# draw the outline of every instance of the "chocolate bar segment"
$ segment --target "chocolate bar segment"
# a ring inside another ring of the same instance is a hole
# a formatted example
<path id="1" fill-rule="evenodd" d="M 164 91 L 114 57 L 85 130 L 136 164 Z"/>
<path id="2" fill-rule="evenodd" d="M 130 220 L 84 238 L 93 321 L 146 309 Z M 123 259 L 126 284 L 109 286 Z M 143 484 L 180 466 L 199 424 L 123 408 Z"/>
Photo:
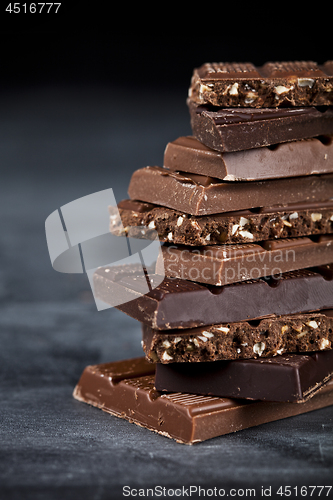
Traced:
<path id="1" fill-rule="evenodd" d="M 291 238 L 265 241 L 260 244 L 218 245 L 213 245 L 205 247 L 196 247 L 169 245 L 165 244 L 161 246 L 162 251 L 157 258 L 156 273 L 161 275 L 220 286 L 232 283 L 249 280 L 271 275 L 275 275 L 294 270 L 327 264 L 333 261 L 333 235 L 322 235 L 315 237 Z"/>
<path id="2" fill-rule="evenodd" d="M 326 351 L 306 354 L 292 354 L 278 356 L 270 358 L 227 361 L 219 361 L 208 363 L 184 363 L 156 364 L 155 387 L 158 391 L 183 392 L 224 397 L 271 401 L 292 402 L 300 403 L 312 398 L 333 375 L 333 350 Z"/>
<path id="3" fill-rule="evenodd" d="M 246 181 L 270 179 L 285 177 L 295 177 L 308 175 L 329 173 L 333 172 L 333 136 L 323 136 L 322 137 L 274 145 L 274 147 L 262 147 L 244 151 L 220 153 L 209 148 L 193 137 L 180 137 L 167 145 L 164 156 L 164 166 L 173 171 L 182 171 L 216 178 L 227 181 Z"/>
<path id="4" fill-rule="evenodd" d="M 244 150 L 304 139 L 333 133 L 333 107 L 273 108 L 213 108 L 207 105 L 199 105 L 188 99 L 187 102 L 190 115 L 190 121 L 193 135 L 204 144 L 214 150 L 226 152 L 231 152 Z"/>
<path id="5" fill-rule="evenodd" d="M 165 168 L 148 166 L 135 171 L 131 178 L 128 190 L 129 197 L 133 200 L 138 200 L 167 207 L 186 213 L 194 215 L 207 215 L 266 206 L 290 204 L 298 202 L 328 200 L 332 198 L 333 188 L 333 174 L 316 175 L 259 181 L 243 182 L 230 182 L 195 174 L 174 172 Z"/>
<path id="6" fill-rule="evenodd" d="M 283 207 L 266 207 L 205 216 L 196 216 L 164 207 L 133 200 L 121 200 L 117 208 L 110 206 L 110 232 L 117 235 L 124 235 L 130 233 L 133 238 L 149 238 L 150 227 L 153 235 L 158 234 L 160 241 L 193 246 L 202 246 L 220 244 L 232 244 L 311 235 L 333 233 L 333 200 L 318 203 L 313 202 L 290 204 Z M 147 230 L 142 236 L 142 226 L 146 226 Z"/>
<path id="7" fill-rule="evenodd" d="M 321 65 L 311 61 L 294 61 L 290 62 L 268 62 L 259 68 L 250 63 L 206 63 L 198 68 L 194 69 L 189 90 L 189 98 L 199 104 L 210 104 L 214 106 L 234 107 L 235 106 L 261 108 L 265 107 L 329 105 L 333 103 L 333 61 L 328 61 Z"/>
<path id="8" fill-rule="evenodd" d="M 78 400 L 99 408 L 113 415 L 124 419 L 182 443 L 193 444 L 212 438 L 254 426 L 311 411 L 333 404 L 333 384 L 329 382 L 318 394 L 303 404 L 297 404 L 272 402 L 245 401 L 225 398 L 177 393 L 161 393 L 154 388 L 154 365 L 150 364 L 150 374 L 141 376 L 147 364 L 143 358 L 129 360 L 86 367 L 79 380 L 74 390 L 73 397 Z M 128 362 L 132 368 L 137 367 L 139 373 L 128 376 Z M 117 380 L 112 379 L 115 370 L 117 374 Z M 122 369 L 126 374 L 121 377 Z"/>
<path id="9" fill-rule="evenodd" d="M 333 336 L 333 309 L 315 312 L 281 316 L 252 321 L 232 322 L 188 329 L 177 329 L 165 331 L 155 330 L 142 323 L 143 347 L 147 360 L 157 363 L 209 362 L 221 360 L 265 358 L 290 353 L 328 350 L 332 348 Z"/>
<path id="10" fill-rule="evenodd" d="M 101 268 L 96 271 L 93 278 L 95 297 L 109 304 L 113 304 L 113 296 L 125 297 L 124 303 L 118 304 L 116 308 L 154 329 L 161 330 L 180 329 L 260 318 L 266 316 L 275 316 L 318 310 L 324 308 L 333 308 L 333 265 L 310 269 L 304 269 L 285 273 L 278 277 L 272 277 L 227 285 L 221 287 L 205 285 L 176 278 L 165 278 L 155 289 L 153 273 L 149 275 L 152 290 L 145 295 L 146 279 L 143 283 L 142 273 L 137 273 L 131 266 L 117 266 Z"/>

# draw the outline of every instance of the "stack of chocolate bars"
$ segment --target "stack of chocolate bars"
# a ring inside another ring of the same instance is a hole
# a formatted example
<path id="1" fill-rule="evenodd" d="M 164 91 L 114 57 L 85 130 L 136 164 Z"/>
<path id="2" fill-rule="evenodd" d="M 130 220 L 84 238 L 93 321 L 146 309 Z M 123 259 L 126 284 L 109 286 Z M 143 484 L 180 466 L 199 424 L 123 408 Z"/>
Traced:
<path id="1" fill-rule="evenodd" d="M 131 228 L 131 235 L 149 237 L 149 230 L 157 232 L 162 245 L 155 269 L 146 269 L 145 277 L 129 266 L 100 267 L 94 275 L 95 296 L 112 305 L 112 297 L 126 293 L 130 299 L 116 307 L 142 323 L 144 357 L 86 368 L 74 392 L 76 398 L 181 442 L 189 444 L 263 423 L 295 415 L 333 404 L 333 282 L 333 61 L 318 65 L 312 62 L 268 63 L 259 68 L 249 64 L 208 63 L 194 70 L 187 102 L 193 136 L 177 138 L 166 146 L 163 167 L 149 166 L 134 172 L 129 185 L 129 199 L 118 203 L 119 218 L 111 208 L 110 232 L 123 236 Z M 147 280 L 150 293 L 140 293 Z"/>

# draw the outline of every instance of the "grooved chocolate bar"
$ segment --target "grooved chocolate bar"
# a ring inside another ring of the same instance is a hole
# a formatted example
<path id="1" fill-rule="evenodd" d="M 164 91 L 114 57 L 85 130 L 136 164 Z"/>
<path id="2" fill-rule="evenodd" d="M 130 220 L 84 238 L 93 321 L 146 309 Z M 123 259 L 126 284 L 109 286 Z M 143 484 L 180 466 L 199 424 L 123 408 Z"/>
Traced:
<path id="1" fill-rule="evenodd" d="M 222 181 L 209 177 L 196 174 L 173 172 L 165 168 L 149 166 L 135 171 L 131 178 L 128 190 L 129 197 L 133 200 L 138 200 L 163 206 L 194 215 L 207 215 L 265 206 L 280 205 L 306 201 L 328 200 L 332 198 L 333 188 L 333 174 L 316 175 L 259 181 L 243 182 L 234 182 Z"/>
<path id="2" fill-rule="evenodd" d="M 332 134 L 333 120 L 333 107 L 327 107 L 261 108 L 213 108 L 207 105 L 199 105 L 188 99 L 187 103 L 190 114 L 190 121 L 193 135 L 204 144 L 215 150 L 229 152 L 245 150 L 323 135 Z"/>
<path id="3" fill-rule="evenodd" d="M 155 330 L 142 323 L 143 347 L 147 360 L 160 363 L 207 362 L 222 360 L 257 358 L 265 358 L 288 353 L 328 350 L 332 349 L 333 335 L 333 309 L 316 312 L 288 315 L 251 321 L 232 322 L 188 329 L 177 329 L 165 331 Z"/>
<path id="4" fill-rule="evenodd" d="M 164 244 L 156 264 L 156 273 L 170 277 L 174 277 L 198 282 L 211 284 L 219 286 L 251 279 L 255 279 L 265 276 L 279 274 L 293 270 L 328 264 L 333 261 L 333 235 L 320 235 L 316 237 L 305 237 L 263 241 L 261 244 L 215 245 L 204 247 L 195 247 L 170 245 Z"/>
<path id="5" fill-rule="evenodd" d="M 93 280 L 95 296 L 104 302 L 113 305 L 113 296 L 126 297 L 124 303 L 118 304 L 116 308 L 154 329 L 161 330 L 192 328 L 200 326 L 261 318 L 265 316 L 275 316 L 318 310 L 324 308 L 333 308 L 333 264 L 311 269 L 304 269 L 282 274 L 280 277 L 254 280 L 217 287 L 175 278 L 166 278 L 155 289 L 153 273 L 149 275 L 152 290 L 145 295 L 146 283 L 141 273 L 136 272 L 135 266 L 126 265 L 100 268 L 94 274 Z"/>
<path id="6" fill-rule="evenodd" d="M 333 384 L 330 382 L 308 401 L 301 404 L 270 402 L 246 401 L 215 397 L 177 393 L 170 394 L 158 392 L 154 387 L 154 365 L 148 363 L 142 358 L 86 367 L 73 393 L 74 398 L 79 401 L 87 403 L 113 415 L 124 419 L 182 443 L 192 444 L 250 427 L 296 415 L 318 409 L 333 404 Z"/>
<path id="7" fill-rule="evenodd" d="M 294 354 L 282 355 L 270 358 L 227 361 L 219 361 L 208 363 L 184 363 L 156 364 L 155 387 L 158 391 L 182 392 L 217 396 L 223 397 L 253 399 L 257 400 L 291 402 L 303 402 L 314 396 L 320 389 L 333 375 L 333 349 L 327 351 L 305 354 Z"/>
<path id="8" fill-rule="evenodd" d="M 311 61 L 294 61 L 290 62 L 268 62 L 259 68 L 250 63 L 206 63 L 198 68 L 194 69 L 189 90 L 190 99 L 200 104 L 206 103 L 215 106 L 235 106 L 260 108 L 267 107 L 290 106 L 305 106 L 328 105 L 333 104 L 333 61 L 328 61 L 321 65 Z"/>
<path id="9" fill-rule="evenodd" d="M 224 153 L 212 150 L 193 137 L 180 137 L 166 146 L 164 157 L 164 166 L 173 171 L 182 171 L 211 177 L 227 181 L 249 181 L 330 173 L 333 172 L 333 136 L 323 136 L 322 137 L 284 143 L 275 145 L 271 147 L 262 147 L 243 151 Z"/>
<path id="10" fill-rule="evenodd" d="M 110 215 L 110 232 L 119 235 L 130 233 L 131 237 L 140 238 L 149 238 L 149 232 L 151 227 L 153 235 L 158 234 L 160 241 L 193 246 L 202 246 L 220 244 L 232 244 L 311 235 L 333 233 L 333 199 L 325 202 L 312 202 L 291 204 L 283 207 L 267 207 L 202 216 L 196 216 L 168 208 L 134 200 L 122 200 L 117 207 L 109 207 Z M 143 225 L 147 228 L 145 235 L 141 231 Z"/>

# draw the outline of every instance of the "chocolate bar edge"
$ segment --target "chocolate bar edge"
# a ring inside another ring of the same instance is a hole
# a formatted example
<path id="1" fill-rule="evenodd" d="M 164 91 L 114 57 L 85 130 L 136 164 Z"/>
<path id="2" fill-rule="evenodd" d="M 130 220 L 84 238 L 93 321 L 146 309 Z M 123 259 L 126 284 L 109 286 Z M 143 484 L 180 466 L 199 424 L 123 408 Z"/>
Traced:
<path id="1" fill-rule="evenodd" d="M 328 264 L 333 261 L 333 234 L 321 235 L 317 238 L 305 237 L 270 240 L 265 242 L 231 246 L 191 247 L 162 244 L 156 263 L 156 273 L 173 278 L 177 278 L 219 286 L 287 272 L 299 269 Z"/>
<path id="2" fill-rule="evenodd" d="M 139 291 L 133 290 L 133 299 L 119 304 L 115 307 L 137 320 L 148 325 L 157 330 L 169 330 L 175 328 L 189 328 L 217 323 L 225 323 L 237 321 L 258 319 L 268 315 L 275 316 L 312 311 L 333 307 L 333 265 L 286 273 L 281 280 L 268 280 L 260 279 L 253 281 L 226 285 L 222 288 L 175 279 L 165 277 L 164 281 L 148 294 L 140 295 Z M 94 274 L 93 279 L 95 296 L 106 303 L 110 303 L 107 296 L 120 295 L 123 288 L 130 289 L 110 273 L 103 273 L 104 269 L 99 269 Z M 251 303 L 247 300 L 254 292 L 259 301 L 261 307 L 251 314 Z M 204 318 L 202 309 L 205 302 L 211 303 L 210 314 Z M 164 291 L 164 282 L 167 291 L 175 285 L 178 293 Z M 302 293 L 302 282 L 309 291 L 309 295 Z M 191 310 L 191 318 L 186 315 L 186 310 Z M 125 276 L 128 269 L 127 265 L 124 270 Z M 267 300 L 267 307 L 261 305 Z M 228 305 L 228 296 L 232 307 Z M 288 300 L 291 295 L 296 298 Z M 289 309 L 280 307 L 287 305 Z M 123 271 L 119 270 L 119 277 Z M 183 292 L 179 292 L 183 286 Z"/>
<path id="3" fill-rule="evenodd" d="M 287 203 L 293 203 L 302 202 L 306 199 L 311 201 L 326 200 L 332 196 L 333 174 L 327 174 L 255 181 L 233 182 L 211 180 L 204 176 L 195 176 L 202 178 L 200 183 L 193 180 L 194 174 L 182 174 L 170 171 L 166 168 L 154 166 L 149 166 L 136 170 L 132 175 L 128 189 L 129 198 L 159 205 L 194 215 L 207 215 L 266 206 L 270 204 L 283 205 Z"/>
<path id="4" fill-rule="evenodd" d="M 232 361 L 218 361 L 210 363 L 205 362 L 193 364 L 189 363 L 172 363 L 168 364 L 156 363 L 155 368 L 155 388 L 160 391 L 182 392 L 223 397 L 258 400 L 302 403 L 314 396 L 333 376 L 333 349 L 327 351 L 303 353 L 290 353 L 272 358 L 256 359 L 241 359 Z"/>
<path id="5" fill-rule="evenodd" d="M 104 385 L 107 378 L 97 375 L 98 365 L 85 368 L 73 392 L 73 397 L 77 400 L 103 410 L 108 413 L 156 432 L 160 435 L 174 439 L 180 443 L 190 445 L 240 430 L 304 413 L 325 407 L 333 404 L 333 382 L 330 382 L 319 391 L 313 398 L 306 402 L 298 405 L 289 403 L 251 402 L 241 403 L 231 400 L 216 398 L 208 398 L 197 415 L 195 411 L 190 418 L 185 410 L 178 405 L 177 415 L 180 416 L 179 409 L 181 408 L 182 417 L 183 431 L 179 432 L 179 424 L 176 431 L 172 431 L 169 424 L 167 430 L 163 430 L 147 422 L 147 413 L 142 417 L 142 406 L 140 411 L 141 420 L 135 416 L 135 408 L 131 407 L 126 409 L 126 405 L 119 411 L 111 407 L 116 398 L 111 396 L 110 403 L 101 403 L 101 381 Z M 138 389 L 138 392 L 134 392 L 126 386 L 125 391 L 133 393 L 133 404 L 142 396 L 149 403 L 152 412 L 154 403 L 161 404 L 160 394 L 156 392 L 156 399 L 147 397 L 147 390 Z M 93 378 L 97 379 L 97 386 L 89 395 L 83 385 L 91 381 L 88 381 L 93 369 L 95 371 Z M 248 417 L 246 424 L 242 423 L 235 413 L 239 407 L 243 418 Z M 222 405 L 219 410 L 214 409 L 214 400 L 220 400 Z M 108 390 L 104 391 L 103 398 L 110 397 L 110 385 Z M 163 426 L 166 422 L 162 421 L 159 426 Z M 162 401 L 162 409 L 166 407 Z M 232 410 L 227 413 L 222 409 L 227 410 Z M 212 401 L 211 406 L 208 401 Z M 134 414 L 129 415 L 130 411 Z"/>
<path id="6" fill-rule="evenodd" d="M 265 127 L 267 120 L 263 121 L 241 121 L 224 125 L 217 124 L 211 113 L 205 111 L 205 107 L 208 111 L 210 106 L 199 105 L 188 99 L 187 103 L 190 115 L 190 119 L 192 134 L 202 143 L 208 147 L 218 152 L 224 152 L 229 153 L 286 143 L 333 133 L 333 124 L 330 123 L 330 116 L 324 116 L 318 112 L 318 115 L 314 112 L 316 108 L 304 108 L 310 111 L 306 114 L 297 117 L 289 116 L 281 116 L 275 119 L 271 119 L 270 127 Z M 293 110 L 297 108 L 279 108 L 282 110 L 289 109 Z M 223 108 L 227 111 L 236 108 Z M 240 111 L 247 108 L 237 108 L 235 109 Z M 331 114 L 331 106 L 328 106 L 329 112 Z M 259 108 L 249 108 L 256 111 Z M 273 108 L 262 108 L 268 110 Z M 310 114 L 313 109 L 313 116 Z M 217 112 L 221 108 L 216 108 Z"/>

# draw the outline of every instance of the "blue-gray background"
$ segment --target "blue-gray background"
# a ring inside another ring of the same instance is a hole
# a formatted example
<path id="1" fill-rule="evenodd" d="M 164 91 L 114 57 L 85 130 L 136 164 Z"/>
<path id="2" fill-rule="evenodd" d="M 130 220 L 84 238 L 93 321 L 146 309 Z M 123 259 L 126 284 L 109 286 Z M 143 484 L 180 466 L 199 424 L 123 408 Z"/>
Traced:
<path id="1" fill-rule="evenodd" d="M 247 430 L 190 447 L 179 444 L 75 401 L 72 397 L 73 389 L 85 365 L 142 355 L 139 323 L 114 309 L 97 312 L 86 275 L 62 275 L 52 270 L 45 241 L 44 222 L 48 215 L 63 204 L 111 186 L 118 201 L 127 196 L 127 187 L 132 171 L 147 165 L 162 165 L 164 148 L 169 141 L 191 133 L 186 98 L 192 69 L 206 61 L 252 61 L 259 65 L 268 60 L 312 59 L 322 63 L 330 56 L 325 38 L 313 42 L 313 32 L 306 27 L 295 34 L 293 23 L 287 32 L 282 22 L 273 33 L 270 25 L 244 28 L 211 14 L 213 20 L 199 12 L 196 18 L 180 20 L 174 10 L 176 25 L 172 18 L 162 27 L 160 15 L 151 23 L 138 22 L 135 30 L 125 27 L 124 18 L 111 17 L 109 26 L 92 30 L 88 21 L 84 25 L 69 17 L 65 30 L 47 20 L 32 29 L 25 18 L 12 19 L 1 35 L 0 128 L 0 221 L 1 225 L 0 240 L 0 499 L 103 499 L 120 497 L 124 485 L 136 488 L 160 485 L 171 488 L 194 485 L 210 488 L 255 488 L 259 498 L 262 485 L 276 491 L 279 485 L 332 485 L 333 459 L 332 408 Z M 214 22 L 218 27 L 207 33 Z"/>

